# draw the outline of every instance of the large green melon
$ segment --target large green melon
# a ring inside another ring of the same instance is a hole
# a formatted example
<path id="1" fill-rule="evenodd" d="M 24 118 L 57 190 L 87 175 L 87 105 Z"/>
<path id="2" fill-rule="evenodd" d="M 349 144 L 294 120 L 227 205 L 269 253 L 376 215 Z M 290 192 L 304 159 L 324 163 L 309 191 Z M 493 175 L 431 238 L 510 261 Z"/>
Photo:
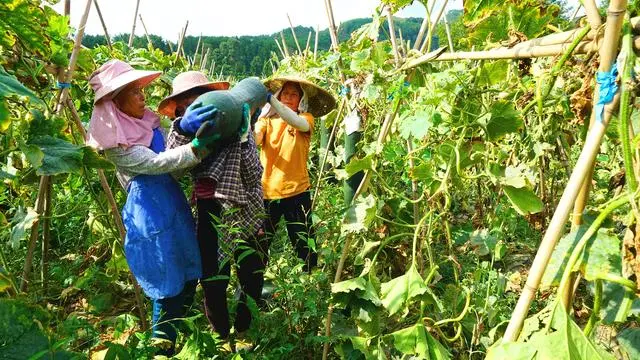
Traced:
<path id="1" fill-rule="evenodd" d="M 248 103 L 253 112 L 260 108 L 266 103 L 267 95 L 267 89 L 258 78 L 252 77 L 244 79 L 239 82 L 230 90 L 221 90 L 208 92 L 200 96 L 194 101 L 194 105 L 198 104 L 207 105 L 214 105 L 219 111 L 215 124 L 207 129 L 207 134 L 218 134 L 221 140 L 226 140 L 237 135 L 242 124 L 243 108 L 243 103 Z"/>

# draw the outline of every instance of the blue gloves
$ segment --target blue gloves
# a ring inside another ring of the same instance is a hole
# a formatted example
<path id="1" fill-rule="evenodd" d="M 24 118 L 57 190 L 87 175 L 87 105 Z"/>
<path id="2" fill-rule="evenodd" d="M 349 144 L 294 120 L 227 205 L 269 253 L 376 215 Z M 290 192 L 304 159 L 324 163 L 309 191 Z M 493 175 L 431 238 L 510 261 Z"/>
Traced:
<path id="1" fill-rule="evenodd" d="M 202 125 L 202 124 L 208 120 L 212 120 L 215 116 L 218 111 L 218 109 L 213 105 L 202 106 L 201 102 L 188 107 L 184 115 L 180 120 L 178 125 L 183 132 L 189 135 L 194 135 Z"/>
<path id="2" fill-rule="evenodd" d="M 165 143 L 163 135 L 159 128 L 155 128 L 154 130 L 153 128 L 153 136 L 149 148 L 153 151 L 158 154 L 159 153 L 165 151 Z"/>
<path id="3" fill-rule="evenodd" d="M 270 101 L 273 95 L 271 92 L 267 92 L 267 103 L 270 103 Z"/>

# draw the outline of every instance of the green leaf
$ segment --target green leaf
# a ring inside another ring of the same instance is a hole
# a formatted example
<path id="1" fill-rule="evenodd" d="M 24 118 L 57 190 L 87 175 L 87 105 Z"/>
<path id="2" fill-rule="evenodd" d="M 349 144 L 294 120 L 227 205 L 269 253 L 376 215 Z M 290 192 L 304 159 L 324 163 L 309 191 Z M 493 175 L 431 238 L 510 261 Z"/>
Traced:
<path id="1" fill-rule="evenodd" d="M 497 61 L 485 62 L 482 66 L 479 73 L 477 83 L 480 86 L 492 86 L 498 84 L 502 82 L 506 79 L 509 65 L 506 60 L 499 60 Z"/>
<path id="2" fill-rule="evenodd" d="M 361 159 L 353 157 L 345 167 L 345 169 L 349 177 L 350 177 L 359 172 L 365 170 L 369 170 L 373 168 L 373 161 L 374 157 L 373 154 L 370 154 Z"/>
<path id="3" fill-rule="evenodd" d="M 427 334 L 426 330 L 422 324 L 417 324 L 410 327 L 402 329 L 392 333 L 395 348 L 406 355 L 416 355 L 423 359 L 429 359 L 429 351 L 427 339 Z"/>
<path id="4" fill-rule="evenodd" d="M 516 188 L 512 186 L 503 186 L 503 190 L 512 204 L 515 210 L 522 215 L 527 215 L 537 213 L 543 210 L 544 206 L 542 202 L 533 191 L 526 188 Z"/>
<path id="5" fill-rule="evenodd" d="M 405 140 L 413 137 L 419 140 L 423 139 L 427 134 L 433 123 L 434 117 L 440 117 L 439 113 L 435 112 L 433 106 L 421 106 L 416 109 L 412 108 L 400 116 L 399 128 L 400 134 Z"/>
<path id="6" fill-rule="evenodd" d="M 42 164 L 44 158 L 44 154 L 38 146 L 31 144 L 20 147 L 26 158 L 33 168 L 39 168 Z"/>
<path id="7" fill-rule="evenodd" d="M 357 233 L 368 229 L 374 218 L 377 210 L 375 198 L 371 194 L 366 197 L 359 197 L 353 205 L 346 211 L 344 222 L 342 225 L 341 229 L 343 233 Z"/>
<path id="8" fill-rule="evenodd" d="M 30 306 L 20 300 L 0 299 L 0 343 L 0 359 L 11 360 L 19 360 L 28 359 L 32 356 L 41 352 L 46 352 L 49 348 L 49 340 L 38 325 L 46 320 L 46 315 L 41 308 Z"/>
<path id="9" fill-rule="evenodd" d="M 66 141 L 48 136 L 43 136 L 33 140 L 31 144 L 37 146 L 44 154 L 41 166 L 37 168 L 37 175 L 54 175 L 66 173 L 78 172 L 82 167 L 84 154 L 83 149 Z"/>
<path id="10" fill-rule="evenodd" d="M 23 207 L 19 207 L 17 211 L 13 221 L 15 224 L 12 229 L 9 243 L 14 249 L 18 247 L 20 243 L 27 235 L 27 234 L 32 227 L 34 223 L 38 220 L 38 215 L 36 211 L 32 208 L 28 207 L 26 213 Z"/>
<path id="11" fill-rule="evenodd" d="M 0 98 L 0 133 L 4 133 L 9 127 L 11 123 L 11 121 L 8 107 L 7 106 L 6 102 L 1 96 Z"/>
<path id="12" fill-rule="evenodd" d="M 491 254 L 495 248 L 497 243 L 497 239 L 492 235 L 491 235 L 487 229 L 477 229 L 470 234 L 469 240 L 473 247 L 477 255 L 481 256 L 485 256 Z"/>
<path id="13" fill-rule="evenodd" d="M 370 49 L 365 49 L 363 50 L 357 51 L 352 54 L 352 58 L 350 66 L 350 69 L 355 72 L 359 72 L 371 67 L 372 63 L 369 59 L 370 55 Z"/>
<path id="14" fill-rule="evenodd" d="M 518 131 L 523 125 L 523 121 L 520 112 L 515 109 L 513 103 L 504 101 L 497 101 L 490 106 L 490 117 L 486 125 L 486 133 L 489 140 L 493 141 L 498 140 L 504 136 L 504 135 Z"/>
<path id="15" fill-rule="evenodd" d="M 102 169 L 113 169 L 115 165 L 104 157 L 100 155 L 92 148 L 88 146 L 84 146 L 86 147 L 82 147 L 83 157 L 83 162 L 85 166 L 89 168 Z"/>
<path id="16" fill-rule="evenodd" d="M 13 287 L 13 286 L 12 282 L 9 277 L 4 271 L 5 270 L 0 267 L 0 293 L 2 293 Z"/>
<path id="17" fill-rule="evenodd" d="M 408 271 L 403 275 L 381 284 L 381 301 L 383 306 L 388 310 L 390 315 L 397 313 L 404 305 L 408 306 L 411 299 L 426 292 L 426 286 L 423 279 L 417 270 L 414 264 L 412 264 Z"/>
<path id="18" fill-rule="evenodd" d="M 7 73 L 4 68 L 0 65 L 0 98 L 4 98 L 13 96 L 17 96 L 24 97 L 28 99 L 32 102 L 38 105 L 44 106 L 44 103 L 36 95 L 36 94 L 26 87 L 21 83 L 13 76 Z"/>
<path id="19" fill-rule="evenodd" d="M 536 355 L 537 351 L 535 347 L 528 343 L 516 342 L 510 342 L 504 344 L 500 343 L 488 349 L 487 355 L 485 360 L 501 360 L 505 359 L 514 360 L 532 360 L 537 359 Z"/>
<path id="20" fill-rule="evenodd" d="M 640 359 L 640 328 L 627 328 L 617 335 L 617 339 L 620 346 L 627 354 L 629 359 Z"/>

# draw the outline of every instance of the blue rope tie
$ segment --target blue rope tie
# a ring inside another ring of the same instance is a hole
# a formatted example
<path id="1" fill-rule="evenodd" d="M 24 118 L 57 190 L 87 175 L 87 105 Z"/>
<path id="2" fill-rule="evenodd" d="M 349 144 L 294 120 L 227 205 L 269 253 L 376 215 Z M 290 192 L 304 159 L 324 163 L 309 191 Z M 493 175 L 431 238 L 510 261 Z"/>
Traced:
<path id="1" fill-rule="evenodd" d="M 602 123 L 603 121 L 604 108 L 606 104 L 610 103 L 613 99 L 618 90 L 618 86 L 616 82 L 616 78 L 618 74 L 617 65 L 614 63 L 609 72 L 602 72 L 598 71 L 596 75 L 596 80 L 599 87 L 599 97 L 595 108 L 596 114 L 596 121 Z"/>
<path id="2" fill-rule="evenodd" d="M 71 83 L 63 82 L 56 81 L 56 88 L 61 89 L 67 89 L 71 88 Z"/>
<path id="3" fill-rule="evenodd" d="M 341 97 L 345 97 L 346 95 L 350 93 L 350 91 L 349 87 L 345 86 L 341 86 L 341 88 L 339 92 L 339 94 Z"/>

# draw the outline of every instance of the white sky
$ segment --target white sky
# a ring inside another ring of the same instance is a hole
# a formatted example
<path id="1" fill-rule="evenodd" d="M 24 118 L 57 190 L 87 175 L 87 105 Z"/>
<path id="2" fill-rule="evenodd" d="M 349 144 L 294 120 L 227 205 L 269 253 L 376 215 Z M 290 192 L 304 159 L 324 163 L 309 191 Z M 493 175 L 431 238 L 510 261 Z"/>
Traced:
<path id="1" fill-rule="evenodd" d="M 323 0 L 177 0 L 140 0 L 140 13 L 149 32 L 176 42 L 179 33 L 185 22 L 189 20 L 187 35 L 196 36 L 200 34 L 216 36 L 233 36 L 270 34 L 289 26 L 286 14 L 290 16 L 294 26 L 301 25 L 315 28 L 318 24 L 321 30 L 329 27 Z M 97 0 L 111 36 L 121 33 L 130 33 L 137 0 Z M 380 2 L 379 0 L 333 0 L 332 4 L 336 23 L 356 18 L 370 17 Z M 87 23 L 86 34 L 103 34 L 103 28 L 93 5 Z M 71 25 L 77 28 L 87 0 L 71 0 Z M 418 1 L 395 15 L 402 17 L 422 17 L 426 14 L 423 5 Z M 462 0 L 450 0 L 447 9 L 462 8 Z M 142 27 L 138 20 L 135 33 L 140 36 L 144 34 Z M 53 7 L 62 14 L 64 7 L 63 0 Z M 443 1 L 437 0 L 436 10 Z"/>
<path id="2" fill-rule="evenodd" d="M 286 14 L 290 16 L 294 26 L 301 25 L 315 27 L 319 25 L 321 30 L 328 27 L 328 23 L 323 0 L 140 0 L 139 14 L 141 14 L 149 32 L 177 42 L 178 35 L 187 20 L 189 20 L 187 35 L 237 36 L 270 34 L 289 26 Z M 130 32 L 137 0 L 98 0 L 104 18 L 111 36 Z M 370 17 L 380 2 L 379 0 L 332 0 L 335 19 L 337 23 L 355 18 Z M 92 6 L 87 25 L 86 34 L 104 34 L 96 9 Z M 71 0 L 71 25 L 77 28 L 87 0 Z M 424 17 L 425 9 L 418 0 L 412 4 L 395 15 L 402 17 Z M 449 0 L 446 10 L 462 8 L 462 0 Z M 135 33 L 140 36 L 144 34 L 142 26 L 138 20 Z M 53 7 L 59 12 L 63 12 L 63 0 Z M 443 0 L 437 0 L 435 9 L 439 9 Z M 579 0 L 569 0 L 569 4 L 577 4 Z"/>

